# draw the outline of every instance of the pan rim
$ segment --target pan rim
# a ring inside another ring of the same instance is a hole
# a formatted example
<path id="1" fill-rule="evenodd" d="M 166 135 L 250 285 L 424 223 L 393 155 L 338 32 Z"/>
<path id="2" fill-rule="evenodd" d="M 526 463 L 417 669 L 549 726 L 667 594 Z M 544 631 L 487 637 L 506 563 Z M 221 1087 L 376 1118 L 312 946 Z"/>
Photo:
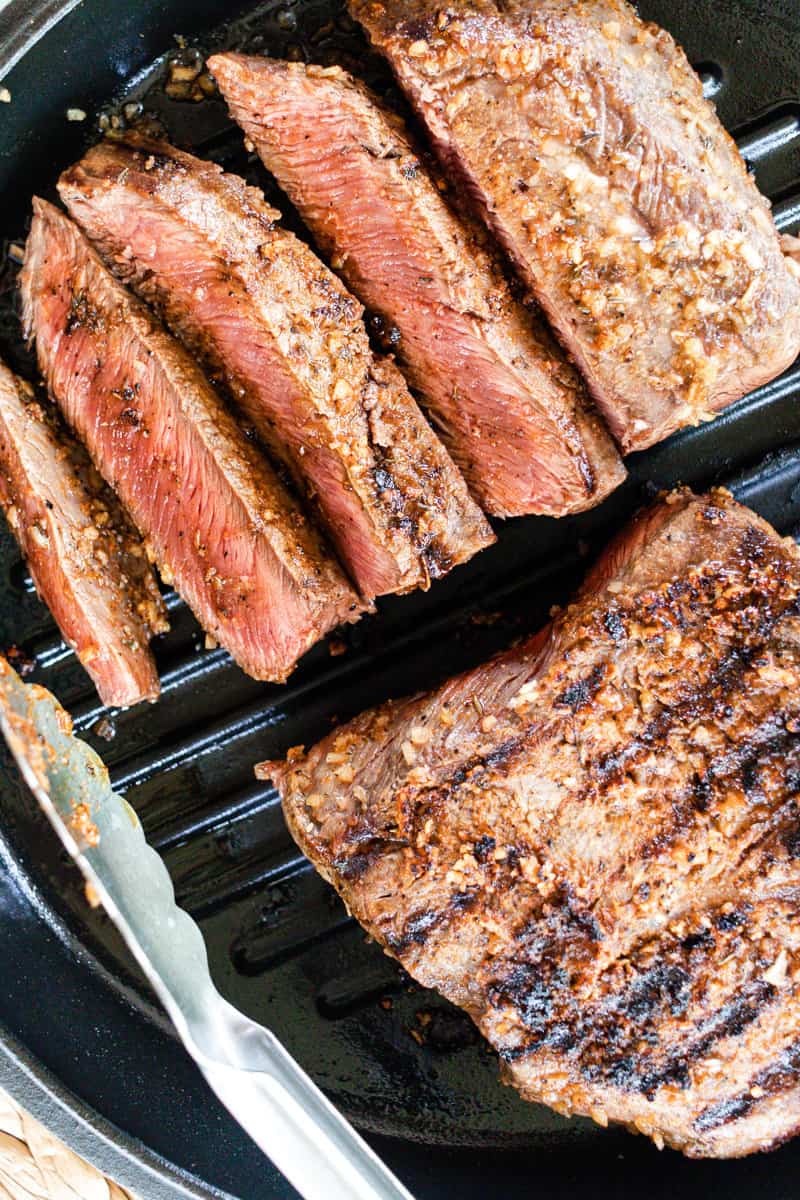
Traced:
<path id="1" fill-rule="evenodd" d="M 56 1075 L 17 1041 L 4 1024 L 0 1023 L 0 1084 L 10 1097 L 74 1152 L 123 1187 L 149 1200 L 235 1200 L 232 1194 L 201 1186 L 143 1143 L 106 1119 L 61 1082 Z"/>

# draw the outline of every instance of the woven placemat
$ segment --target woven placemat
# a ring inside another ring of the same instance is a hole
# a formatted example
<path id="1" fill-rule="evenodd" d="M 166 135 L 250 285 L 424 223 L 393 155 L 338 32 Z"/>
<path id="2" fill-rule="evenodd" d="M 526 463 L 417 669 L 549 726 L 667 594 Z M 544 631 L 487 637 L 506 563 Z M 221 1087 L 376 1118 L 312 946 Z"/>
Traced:
<path id="1" fill-rule="evenodd" d="M 0 1200 L 136 1200 L 132 1195 L 77 1156 L 18 1106 L 0 1088 Z"/>

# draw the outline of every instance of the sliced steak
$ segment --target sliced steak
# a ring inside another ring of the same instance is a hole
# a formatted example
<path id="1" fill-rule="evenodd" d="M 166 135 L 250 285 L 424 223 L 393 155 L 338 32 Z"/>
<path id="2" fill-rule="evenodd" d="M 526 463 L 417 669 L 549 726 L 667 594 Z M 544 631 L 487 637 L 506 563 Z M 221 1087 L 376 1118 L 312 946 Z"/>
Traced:
<path id="1" fill-rule="evenodd" d="M 38 401 L 32 388 L 0 362 L 0 505 L 23 554 L 40 598 L 48 605 L 65 641 L 71 646 L 97 688 L 101 700 L 106 706 L 127 707 L 159 696 L 159 679 L 149 644 L 152 635 L 168 630 L 165 608 L 141 540 L 79 446 Z"/>
<path id="2" fill-rule="evenodd" d="M 358 600 L 281 482 L 246 439 L 189 356 L 109 273 L 73 222 L 46 202 L 37 199 L 21 277 L 25 326 L 35 336 L 40 367 L 68 422 L 86 444 L 97 469 L 114 489 L 145 538 L 164 578 L 175 585 L 209 635 L 224 646 L 244 670 L 256 678 L 283 681 L 304 651 L 333 627 L 359 613 Z"/>
<path id="3" fill-rule="evenodd" d="M 646 447 L 681 426 L 702 421 L 789 366 L 800 349 L 800 269 L 783 256 L 769 210 L 684 55 L 667 33 L 641 21 L 623 0 L 540 0 L 467 0 L 446 8 L 436 0 L 350 0 L 350 9 L 389 58 L 448 165 L 459 172 L 581 370 L 615 437 L 627 451 Z"/>
<path id="4" fill-rule="evenodd" d="M 222 376 L 241 409 L 273 452 L 280 455 L 313 499 L 349 574 L 365 598 L 422 587 L 494 540 L 487 522 L 468 494 L 465 483 L 393 367 L 371 356 L 360 306 L 308 247 L 277 224 L 278 213 L 266 205 L 261 194 L 221 169 L 161 143 L 122 144 L 109 141 L 98 146 L 61 178 L 60 194 L 116 273 L 159 309 L 174 331 Z"/>
<path id="5" fill-rule="evenodd" d="M 232 54 L 215 55 L 210 64 L 233 114 L 311 229 L 319 245 L 352 291 L 385 326 L 399 332 L 396 353 L 477 499 L 490 514 L 505 517 L 535 512 L 559 516 L 593 506 L 622 481 L 625 472 L 613 443 L 596 416 L 581 383 L 537 315 L 513 297 L 499 263 L 476 224 L 452 211 L 399 119 L 345 71 Z"/>
<path id="6" fill-rule="evenodd" d="M 645 514 L 608 550 L 574 601 L 543 633 L 426 696 L 384 705 L 333 732 L 307 754 L 297 747 L 283 764 L 263 764 L 259 774 L 277 781 L 291 830 L 299 844 L 365 927 L 418 980 L 467 1009 L 500 1054 L 506 1076 L 525 1096 L 564 1112 L 623 1122 L 695 1156 L 741 1155 L 776 1144 L 800 1127 L 800 556 L 795 545 L 720 491 L 702 498 L 677 492 Z"/>

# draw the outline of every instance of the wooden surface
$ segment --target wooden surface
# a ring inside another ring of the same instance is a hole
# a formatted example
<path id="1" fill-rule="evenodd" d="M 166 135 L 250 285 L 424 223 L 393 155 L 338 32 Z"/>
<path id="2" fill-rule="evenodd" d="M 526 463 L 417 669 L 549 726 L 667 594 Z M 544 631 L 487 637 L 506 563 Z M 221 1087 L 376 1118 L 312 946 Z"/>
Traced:
<path id="1" fill-rule="evenodd" d="M 4 1092 L 0 1089 L 0 1200 L 136 1200 L 131 1195 L 81 1159 L 50 1134 L 43 1126 L 20 1109 Z"/>

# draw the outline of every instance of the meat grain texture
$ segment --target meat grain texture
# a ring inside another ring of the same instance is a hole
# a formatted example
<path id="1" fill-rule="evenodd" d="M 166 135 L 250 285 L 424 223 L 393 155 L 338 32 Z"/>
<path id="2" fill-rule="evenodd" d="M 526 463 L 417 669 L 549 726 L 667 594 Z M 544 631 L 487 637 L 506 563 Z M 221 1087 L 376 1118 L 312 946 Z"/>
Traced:
<path id="1" fill-rule="evenodd" d="M 364 713 L 308 751 L 291 751 L 286 762 L 263 764 L 259 774 L 276 780 L 295 839 L 369 932 L 416 978 L 467 1010 L 499 1053 L 505 1077 L 527 1097 L 558 1110 L 626 1124 L 695 1156 L 736 1156 L 771 1147 L 795 1133 L 800 1122 L 800 808 L 800 557 L 794 544 L 720 490 L 702 498 L 676 492 L 638 519 L 606 552 L 575 599 L 543 633 L 429 694 Z"/>
<path id="2" fill-rule="evenodd" d="M 789 366 L 800 350 L 800 267 L 784 256 L 769 210 L 681 50 L 667 32 L 641 21 L 624 0 L 503 0 L 467 0 L 449 7 L 432 0 L 350 0 L 350 10 L 385 54 L 431 134 L 446 166 L 461 177 L 577 364 L 623 450 L 644 449 L 681 426 L 700 422 Z"/>
<path id="3" fill-rule="evenodd" d="M 158 674 L 149 643 L 152 636 L 168 629 L 163 602 L 143 545 L 114 498 L 93 469 L 84 452 L 39 400 L 31 387 L 0 362 L 0 505 L 23 555 L 40 598 L 47 604 L 62 634 L 95 684 L 103 705 L 125 708 L 159 696 Z"/>
<path id="4" fill-rule="evenodd" d="M 489 526 L 441 442 L 426 421 L 392 361 L 372 357 L 359 303 L 306 245 L 278 224 L 280 213 L 266 205 L 262 194 L 216 166 L 162 143 L 138 140 L 129 144 L 108 141 L 95 147 L 60 179 L 60 195 L 115 272 L 161 312 L 175 333 L 223 379 L 232 397 L 272 452 L 281 457 L 315 505 L 347 571 L 367 603 L 378 595 L 423 587 L 495 540 Z"/>
<path id="5" fill-rule="evenodd" d="M 500 518 L 538 512 L 558 517 L 596 505 L 625 478 L 623 466 L 578 377 L 538 315 L 513 296 L 497 256 L 478 224 L 448 206 L 442 180 L 433 178 L 400 119 L 340 67 L 323 68 L 230 53 L 216 56 L 209 62 L 232 113 L 312 231 L 322 251 L 353 292 L 394 337 L 398 359 L 483 509 Z"/>
<path id="6" fill-rule="evenodd" d="M 339 623 L 355 618 L 361 609 L 357 598 L 311 526 L 263 457 L 251 446 L 192 359 L 139 302 L 110 274 L 76 226 L 53 206 L 37 198 L 20 281 L 26 331 L 35 337 L 40 369 L 67 420 L 86 445 L 97 468 L 117 494 L 141 533 L 166 582 L 173 582 L 206 631 L 254 678 L 283 681 L 308 647 Z"/>

